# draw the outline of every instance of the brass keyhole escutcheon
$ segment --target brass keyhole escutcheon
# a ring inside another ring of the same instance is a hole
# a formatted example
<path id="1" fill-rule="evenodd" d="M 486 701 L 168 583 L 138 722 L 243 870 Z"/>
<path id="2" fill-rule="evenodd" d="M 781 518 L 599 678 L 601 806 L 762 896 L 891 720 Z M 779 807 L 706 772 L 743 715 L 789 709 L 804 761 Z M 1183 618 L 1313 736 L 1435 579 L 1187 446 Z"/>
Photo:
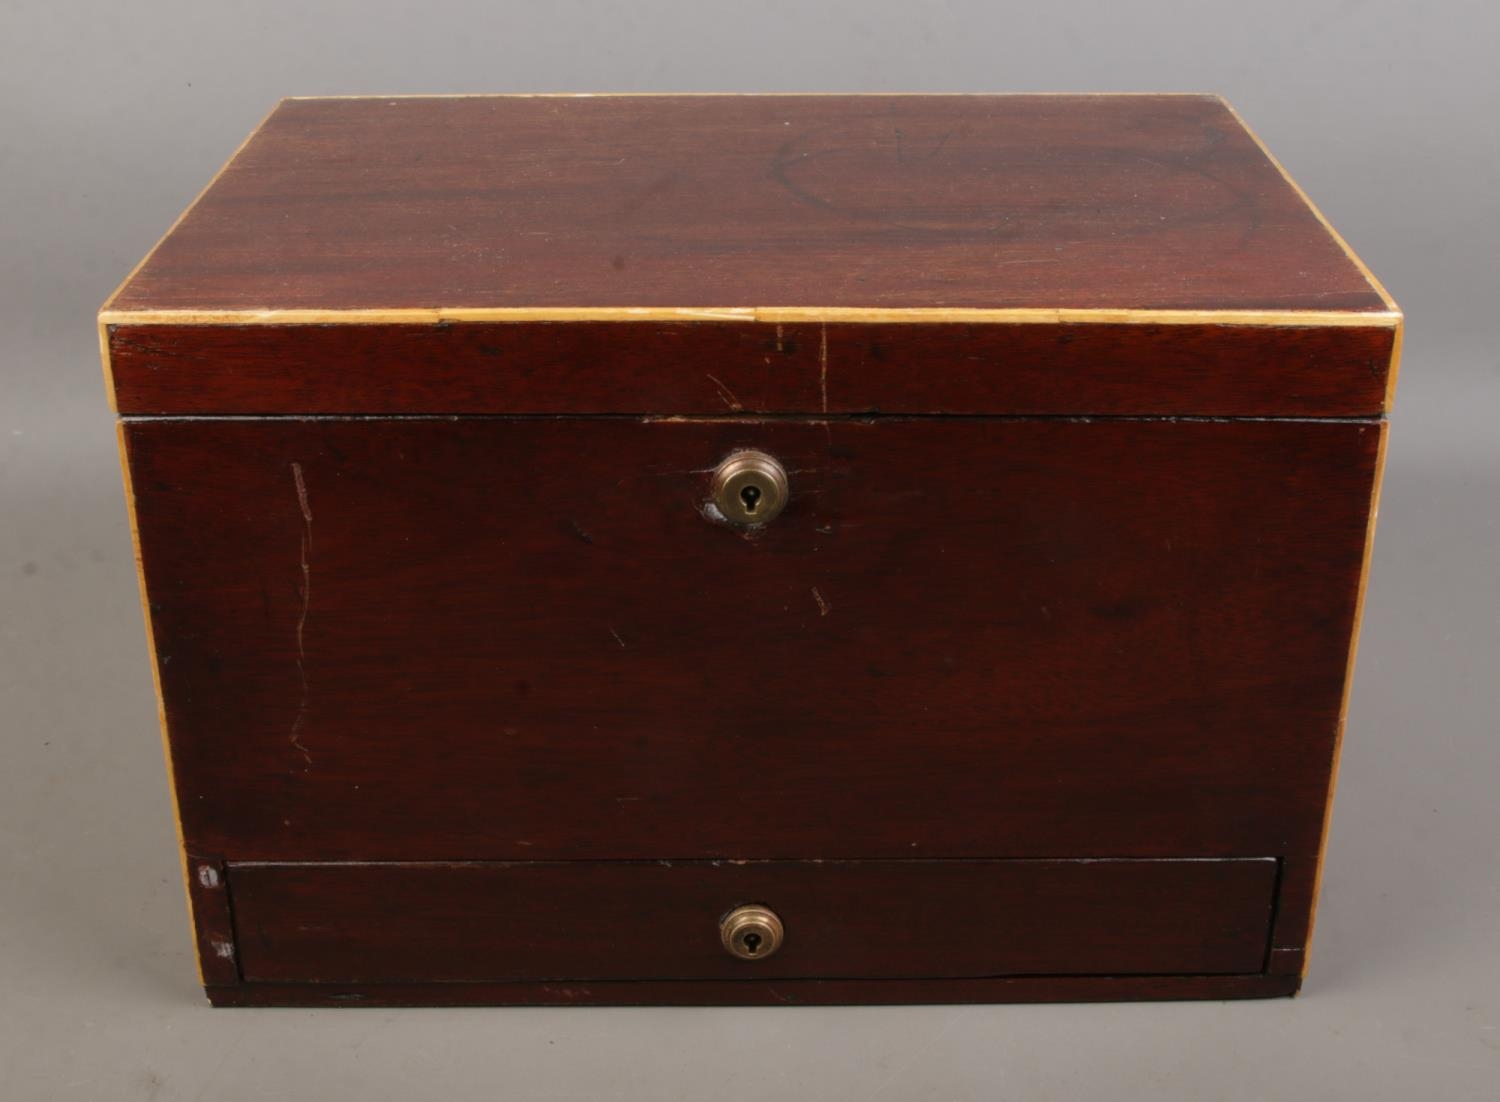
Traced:
<path id="1" fill-rule="evenodd" d="M 720 924 L 721 941 L 725 949 L 734 956 L 746 960 L 758 960 L 772 955 L 780 948 L 784 940 L 784 927 L 779 917 L 767 907 L 759 904 L 750 904 L 737 907 L 724 916 Z"/>
<path id="2" fill-rule="evenodd" d="M 711 484 L 712 503 L 724 521 L 744 528 L 767 524 L 781 512 L 788 500 L 789 486 L 785 470 L 777 460 L 764 452 L 747 450 L 734 453 L 719 464 L 714 473 Z"/>

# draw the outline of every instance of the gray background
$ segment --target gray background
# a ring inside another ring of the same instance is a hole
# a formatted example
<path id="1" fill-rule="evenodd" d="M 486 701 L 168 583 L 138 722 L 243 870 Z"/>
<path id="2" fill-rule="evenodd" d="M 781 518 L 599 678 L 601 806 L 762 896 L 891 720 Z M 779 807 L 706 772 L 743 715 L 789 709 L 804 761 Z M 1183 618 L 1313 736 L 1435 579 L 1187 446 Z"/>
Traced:
<path id="1" fill-rule="evenodd" d="M 921 3 L 420 3 L 0 2 L 0 753 L 0 1098 L 279 1098 L 881 1098 L 1493 1099 L 1500 1095 L 1500 919 L 1497 568 L 1500 443 L 1492 427 L 1500 389 L 1495 268 L 1500 249 L 1499 21 L 1488 3 Z M 1403 304 L 1410 326 L 1311 979 L 1299 1000 L 1217 1004 L 736 1010 L 209 1011 L 195 985 L 111 420 L 102 391 L 93 318 L 97 306 L 275 100 L 285 94 L 513 90 L 1221 91 L 1234 102 Z"/>

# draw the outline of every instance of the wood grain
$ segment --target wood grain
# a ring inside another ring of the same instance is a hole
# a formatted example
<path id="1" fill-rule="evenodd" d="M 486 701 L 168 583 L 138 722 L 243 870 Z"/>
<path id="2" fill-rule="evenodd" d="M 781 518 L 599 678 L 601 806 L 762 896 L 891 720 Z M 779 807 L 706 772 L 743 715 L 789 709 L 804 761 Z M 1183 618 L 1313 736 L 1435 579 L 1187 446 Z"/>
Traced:
<path id="1" fill-rule="evenodd" d="M 644 979 L 960 978 L 1005 975 L 1243 974 L 1261 971 L 1265 958 L 1277 862 L 1269 858 L 1219 861 L 909 861 L 376 864 L 233 865 L 230 874 L 243 974 L 248 982 L 493 982 Z M 721 947 L 718 928 L 721 915 L 748 901 L 770 906 L 787 926 L 786 944 L 763 960 L 741 961 Z"/>
<path id="2" fill-rule="evenodd" d="M 448 325 L 114 326 L 109 336 L 117 408 L 124 414 L 189 414 L 638 413 L 643 414 L 820 413 L 1090 414 L 1244 416 L 1352 416 L 1378 414 L 1385 408 L 1394 334 L 1390 327 L 1348 328 L 1119 324 L 1015 325 L 582 322 L 578 323 L 468 323 Z"/>
<path id="3" fill-rule="evenodd" d="M 797 96 L 285 100 L 108 307 L 113 311 L 585 306 L 684 307 L 782 306 L 1327 310 L 1386 311 L 1386 302 L 1220 99 L 1206 96 Z"/>
<path id="4" fill-rule="evenodd" d="M 186 854 L 184 863 L 187 888 L 196 937 L 201 979 L 207 984 L 237 983 L 241 979 L 237 951 L 237 940 L 232 916 L 226 867 L 222 860 L 197 854 Z"/>
<path id="5" fill-rule="evenodd" d="M 216 1005 L 954 1001 L 1238 997 L 1294 993 L 1305 961 L 1402 320 L 1392 300 L 1224 102 L 1205 96 L 635 96 L 300 100 L 282 102 L 100 313 L 106 382 L 118 411 L 202 974 Z M 741 446 L 771 450 L 791 470 L 791 506 L 763 533 L 714 525 L 703 512 L 709 470 Z M 763 893 L 791 910 L 797 935 L 764 980 L 738 978 L 704 914 Z M 622 924 L 675 932 L 625 959 L 584 927 L 602 897 Z"/>
<path id="6" fill-rule="evenodd" d="M 500 419 L 127 421 L 126 431 L 171 744 L 189 846 L 236 860 L 1021 857 L 1313 855 L 1318 851 L 1380 431 L 1373 422 L 883 419 L 865 423 Z M 792 472 L 792 503 L 762 536 L 750 539 L 700 516 L 709 468 L 740 445 L 770 449 Z"/>

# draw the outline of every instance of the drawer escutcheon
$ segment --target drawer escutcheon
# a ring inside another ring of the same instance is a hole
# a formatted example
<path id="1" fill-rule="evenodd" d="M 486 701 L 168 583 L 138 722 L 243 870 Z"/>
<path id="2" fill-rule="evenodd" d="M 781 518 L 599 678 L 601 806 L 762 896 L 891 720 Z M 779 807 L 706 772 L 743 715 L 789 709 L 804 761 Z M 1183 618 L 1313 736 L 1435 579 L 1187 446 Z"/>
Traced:
<path id="1" fill-rule="evenodd" d="M 723 460 L 715 470 L 711 484 L 712 503 L 726 522 L 743 527 L 753 527 L 769 523 L 782 511 L 789 497 L 789 486 L 785 468 L 773 457 L 761 451 L 747 450 L 738 452 Z"/>
<path id="2" fill-rule="evenodd" d="M 725 949 L 732 955 L 745 960 L 759 960 L 773 955 L 782 945 L 785 934 L 784 927 L 779 917 L 769 908 L 759 904 L 749 904 L 737 907 L 724 916 L 720 923 L 720 937 Z"/>

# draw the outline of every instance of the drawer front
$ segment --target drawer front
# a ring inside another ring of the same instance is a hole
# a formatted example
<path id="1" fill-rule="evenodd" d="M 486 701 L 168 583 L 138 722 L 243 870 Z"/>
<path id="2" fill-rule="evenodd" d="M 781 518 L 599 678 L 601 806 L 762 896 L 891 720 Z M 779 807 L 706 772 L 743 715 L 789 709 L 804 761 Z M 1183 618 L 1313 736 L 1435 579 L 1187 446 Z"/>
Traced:
<path id="1" fill-rule="evenodd" d="M 1346 666 L 1379 430 L 1375 423 L 930 418 L 859 421 L 467 418 L 127 422 L 127 443 L 182 821 L 191 848 L 233 859 L 320 860 L 1214 856 L 1316 854 Z M 755 536 L 704 518 L 709 470 L 739 447 L 766 449 L 790 471 L 789 505 Z"/>
<path id="2" fill-rule="evenodd" d="M 243 977 L 250 982 L 404 983 L 575 980 L 834 978 L 958 978 L 1031 975 L 1253 974 L 1264 965 L 1277 861 L 1242 860 L 697 862 L 460 864 L 230 865 L 229 872 Z M 721 916 L 748 902 L 768 906 L 783 922 L 784 940 L 772 955 L 748 960 L 732 956 L 720 941 Z"/>

